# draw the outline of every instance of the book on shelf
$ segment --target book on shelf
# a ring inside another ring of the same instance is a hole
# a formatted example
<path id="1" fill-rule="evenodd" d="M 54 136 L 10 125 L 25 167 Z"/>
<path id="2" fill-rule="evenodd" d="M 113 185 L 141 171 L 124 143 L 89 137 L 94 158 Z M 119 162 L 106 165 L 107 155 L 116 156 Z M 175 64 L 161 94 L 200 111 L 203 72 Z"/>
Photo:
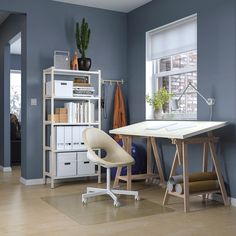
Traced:
<path id="1" fill-rule="evenodd" d="M 89 83 L 75 83 L 74 81 L 73 86 L 74 87 L 91 87 L 91 84 Z"/>
<path id="2" fill-rule="evenodd" d="M 67 108 L 68 118 L 68 123 L 73 123 L 73 102 L 68 102 L 64 104 L 64 107 Z"/>
<path id="3" fill-rule="evenodd" d="M 73 89 L 73 96 L 77 97 L 82 96 L 88 96 L 90 97 L 94 96 L 95 92 L 95 91 L 94 87 L 88 87 L 78 86 L 74 86 Z"/>
<path id="4" fill-rule="evenodd" d="M 65 103 L 65 107 L 67 108 L 68 112 L 68 123 L 87 123 L 90 121 L 89 118 L 89 113 L 90 111 L 91 122 L 94 122 L 94 105 L 93 103 L 90 104 L 90 110 L 89 107 L 89 103 L 88 101 L 84 101 L 82 102 L 76 102 L 78 103 L 71 102 Z M 92 104 L 93 104 L 92 107 L 91 104 Z"/>
<path id="5" fill-rule="evenodd" d="M 95 122 L 95 104 L 94 103 L 90 103 L 90 120 L 91 118 L 90 122 L 93 123 Z"/>
<path id="6" fill-rule="evenodd" d="M 79 83 L 83 83 L 88 84 L 89 82 L 89 77 L 87 76 L 79 76 L 73 79 L 75 80 L 73 82 L 74 84 Z"/>

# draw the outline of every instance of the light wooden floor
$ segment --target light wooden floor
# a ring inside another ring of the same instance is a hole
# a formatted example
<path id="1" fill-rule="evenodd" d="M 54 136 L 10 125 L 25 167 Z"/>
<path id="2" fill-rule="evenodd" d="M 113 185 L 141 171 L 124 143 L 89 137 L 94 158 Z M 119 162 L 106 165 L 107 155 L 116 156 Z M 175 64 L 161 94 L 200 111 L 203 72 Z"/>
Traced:
<path id="1" fill-rule="evenodd" d="M 216 204 L 211 202 L 204 205 L 198 197 L 191 200 L 191 212 L 187 214 L 183 213 L 183 204 L 181 199 L 172 198 L 169 207 L 175 210 L 174 212 L 121 221 L 109 223 L 88 226 L 80 225 L 65 215 L 59 212 L 41 199 L 41 197 L 76 193 L 84 191 L 88 183 L 84 181 L 60 184 L 60 186 L 52 190 L 49 186 L 42 185 L 34 186 L 25 186 L 19 183 L 20 172 L 19 169 L 14 169 L 13 173 L 4 173 L 0 172 L 0 236 L 13 236 L 42 235 L 59 236 L 63 235 L 70 236 L 99 236 L 104 235 L 108 236 L 112 235 L 137 236 L 167 235 L 182 236 L 200 235 L 225 236 L 236 235 L 236 208 L 232 207 L 225 207 L 220 204 Z M 141 198 L 145 198 L 151 201 L 161 204 L 164 192 L 162 189 L 153 185 L 149 185 L 142 183 L 137 183 L 134 187 L 140 191 Z"/>

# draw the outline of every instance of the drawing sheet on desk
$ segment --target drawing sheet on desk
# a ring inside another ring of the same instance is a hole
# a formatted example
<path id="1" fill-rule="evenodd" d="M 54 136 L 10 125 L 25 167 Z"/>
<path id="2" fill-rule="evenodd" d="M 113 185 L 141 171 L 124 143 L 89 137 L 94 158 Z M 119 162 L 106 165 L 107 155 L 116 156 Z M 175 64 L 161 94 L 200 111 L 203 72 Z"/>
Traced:
<path id="1" fill-rule="evenodd" d="M 167 131 L 172 131 L 181 130 L 183 129 L 196 127 L 196 125 L 194 124 L 184 124 L 175 122 L 173 123 L 168 122 L 164 123 L 161 123 L 161 124 L 150 127 L 147 127 L 146 130 L 154 130 L 165 129 Z"/>

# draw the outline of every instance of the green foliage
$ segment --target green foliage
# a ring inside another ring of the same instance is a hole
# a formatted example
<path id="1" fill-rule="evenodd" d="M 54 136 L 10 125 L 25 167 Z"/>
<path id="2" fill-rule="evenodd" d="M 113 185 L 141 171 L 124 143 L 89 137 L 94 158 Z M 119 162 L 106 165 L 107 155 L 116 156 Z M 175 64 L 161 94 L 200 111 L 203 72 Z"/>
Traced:
<path id="1" fill-rule="evenodd" d="M 147 103 L 151 105 L 152 107 L 153 105 L 154 110 L 163 109 L 163 105 L 165 105 L 173 96 L 173 94 L 168 92 L 165 87 L 163 87 L 158 90 L 158 91 L 154 93 L 153 97 L 152 97 L 148 95 L 147 94 L 146 99 Z"/>
<path id="2" fill-rule="evenodd" d="M 88 23 L 86 22 L 84 18 L 83 19 L 81 25 L 77 22 L 76 25 L 76 41 L 77 47 L 80 53 L 82 58 L 85 58 L 85 52 L 88 48 L 90 37 L 90 28 L 88 27 Z"/>

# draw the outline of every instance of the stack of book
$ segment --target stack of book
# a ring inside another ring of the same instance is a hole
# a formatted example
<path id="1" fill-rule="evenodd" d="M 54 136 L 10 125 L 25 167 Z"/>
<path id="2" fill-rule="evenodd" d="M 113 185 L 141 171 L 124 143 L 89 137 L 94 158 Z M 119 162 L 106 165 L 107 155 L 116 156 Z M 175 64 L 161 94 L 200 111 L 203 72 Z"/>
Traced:
<path id="1" fill-rule="evenodd" d="M 56 108 L 56 111 L 54 115 L 53 113 L 53 122 L 58 123 L 68 123 L 68 118 L 67 109 L 65 108 Z M 46 120 L 51 121 L 52 121 L 52 115 L 50 114 L 48 114 L 48 119 Z"/>
<path id="2" fill-rule="evenodd" d="M 88 97 L 94 96 L 95 91 L 94 86 L 93 88 L 89 82 L 89 80 L 88 76 L 81 76 L 79 77 L 74 79 L 73 86 L 73 95 L 74 97 L 85 96 L 90 96 Z"/>

